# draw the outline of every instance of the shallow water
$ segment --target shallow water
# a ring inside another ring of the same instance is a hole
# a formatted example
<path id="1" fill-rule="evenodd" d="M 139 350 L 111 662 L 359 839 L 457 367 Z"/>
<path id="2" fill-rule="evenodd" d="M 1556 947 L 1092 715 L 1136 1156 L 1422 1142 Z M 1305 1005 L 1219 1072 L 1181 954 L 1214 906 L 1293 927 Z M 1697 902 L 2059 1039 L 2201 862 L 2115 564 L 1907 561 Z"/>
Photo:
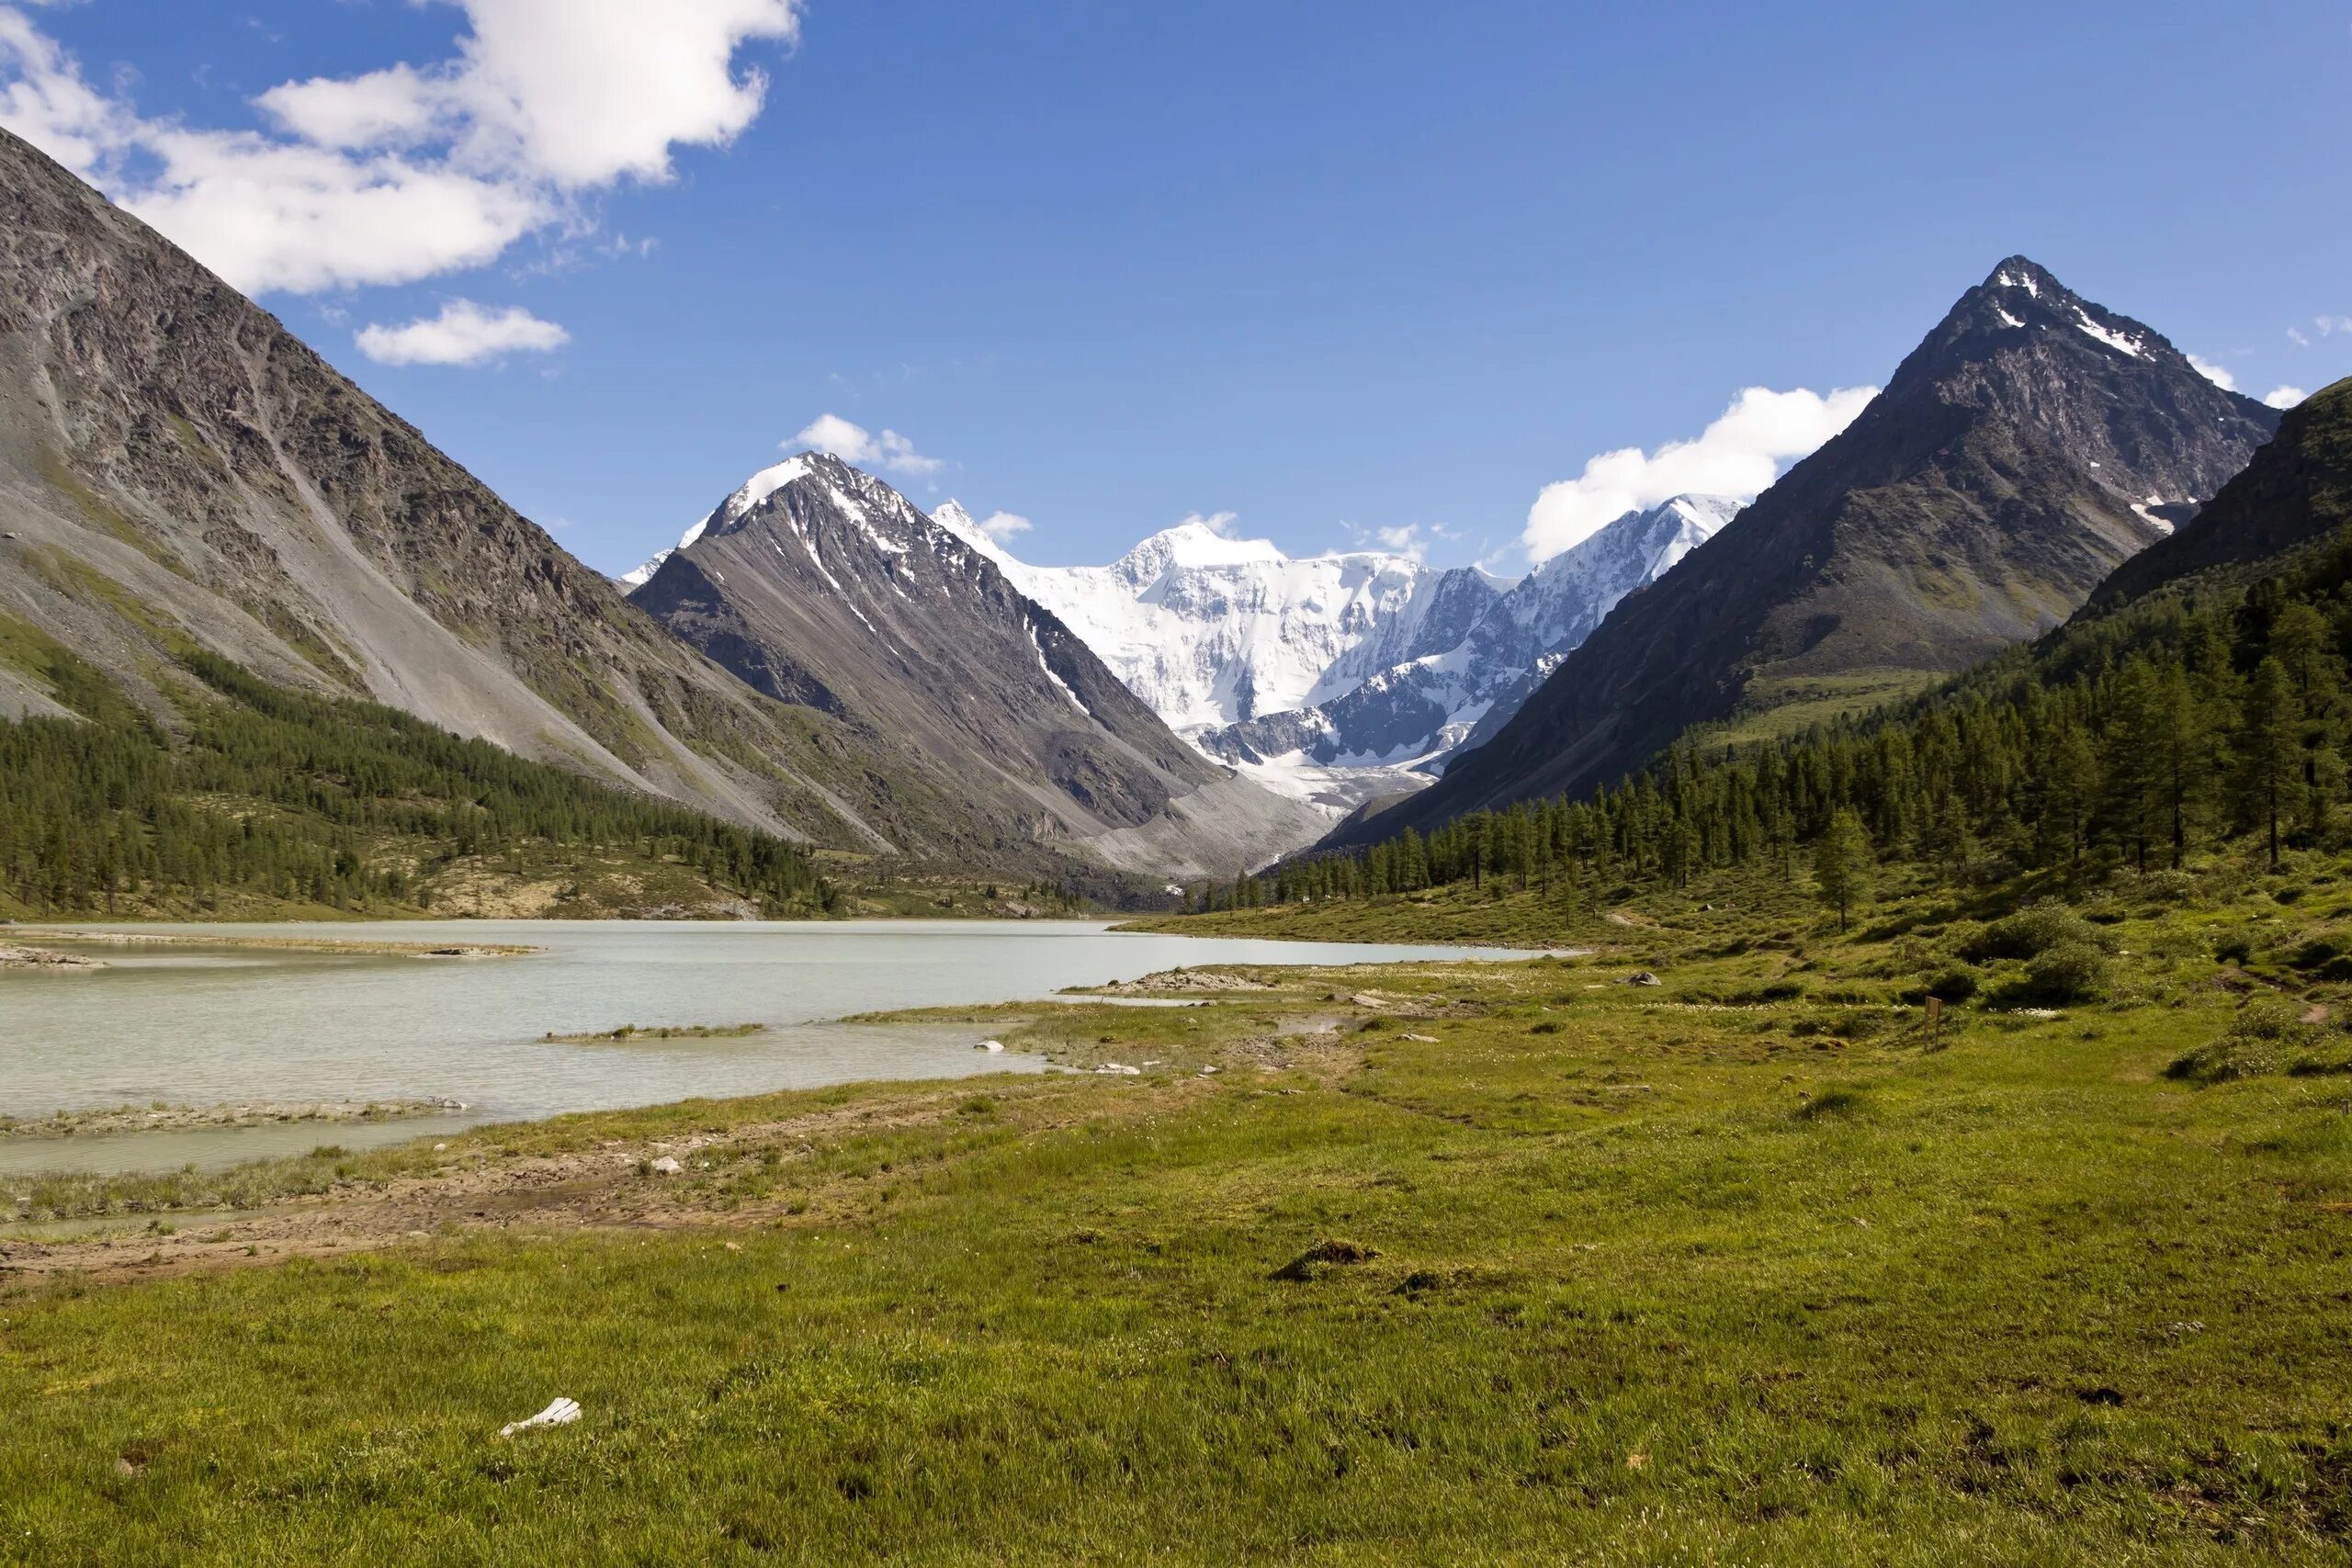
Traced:
<path id="1" fill-rule="evenodd" d="M 102 956 L 111 967 L 98 973 L 0 972 L 0 1114 L 21 1116 L 130 1104 L 207 1105 L 244 1100 L 460 1100 L 464 1113 L 421 1122 L 299 1124 L 0 1142 L 0 1172 L 56 1168 L 125 1170 L 217 1165 L 332 1143 L 353 1148 L 488 1122 L 879 1078 L 931 1078 L 1041 1068 L 1035 1059 L 974 1052 L 981 1030 L 842 1025 L 825 1021 L 860 1011 L 1033 998 L 1183 965 L 1231 963 L 1294 964 L 1530 956 L 1503 950 L 1274 942 L 1114 932 L 1097 922 L 888 921 L 848 923 L 458 921 L 353 924 L 168 926 L 174 935 L 316 937 L 352 942 L 527 944 L 548 950 L 524 957 L 476 960 L 43 941 L 42 945 Z M 553 1044 L 541 1036 L 644 1025 L 766 1024 L 749 1038 Z"/>

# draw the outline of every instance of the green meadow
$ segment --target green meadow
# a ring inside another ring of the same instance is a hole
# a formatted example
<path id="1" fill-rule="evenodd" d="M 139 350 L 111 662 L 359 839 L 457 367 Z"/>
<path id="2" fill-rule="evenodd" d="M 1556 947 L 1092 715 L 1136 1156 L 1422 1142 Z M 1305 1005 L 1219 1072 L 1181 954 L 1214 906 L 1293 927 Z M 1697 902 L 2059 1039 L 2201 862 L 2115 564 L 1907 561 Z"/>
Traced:
<path id="1" fill-rule="evenodd" d="M 945 1085 L 888 1085 L 584 1117 L 207 1178 L 53 1188 L 54 1213 L 113 1229 L 72 1238 L 43 1211 L 0 1236 L 0 1558 L 28 1562 L 1514 1562 L 1807 1563 L 2343 1562 L 2352 1525 L 2352 1090 L 2331 937 L 2352 896 L 2333 861 L 2293 858 L 2277 876 L 2222 862 L 2015 920 L 1930 890 L 1890 897 L 1844 939 L 1799 890 L 1763 875 L 1655 895 L 1551 932 L 1601 950 L 1511 964 L 1230 972 L 1182 1009 L 1073 1003 L 942 1013 L 1071 1069 Z M 247 1226 L 348 1215 L 351 1246 L 248 1258 Z M 2077 1000 L 2037 1003 L 2034 942 L 2102 955 Z M 427 1206 L 438 1182 L 462 1192 L 428 1228 L 369 1233 L 369 1206 L 391 1191 Z M 585 1407 L 576 1425 L 497 1436 L 560 1394 Z M 687 1150 L 680 1177 L 646 1174 L 662 1147 Z"/>

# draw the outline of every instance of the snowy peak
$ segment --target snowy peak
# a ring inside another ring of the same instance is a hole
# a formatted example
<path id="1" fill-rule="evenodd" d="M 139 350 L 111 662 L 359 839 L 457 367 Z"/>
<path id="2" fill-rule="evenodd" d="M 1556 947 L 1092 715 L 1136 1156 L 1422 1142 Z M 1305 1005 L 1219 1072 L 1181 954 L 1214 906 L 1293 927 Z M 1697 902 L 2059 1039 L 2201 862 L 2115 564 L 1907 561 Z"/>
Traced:
<path id="1" fill-rule="evenodd" d="M 1173 570 L 1255 566 L 1283 566 L 1290 558 L 1270 540 L 1234 539 L 1195 517 L 1148 537 L 1122 557 L 1111 570 L 1123 579 L 1143 589 Z"/>

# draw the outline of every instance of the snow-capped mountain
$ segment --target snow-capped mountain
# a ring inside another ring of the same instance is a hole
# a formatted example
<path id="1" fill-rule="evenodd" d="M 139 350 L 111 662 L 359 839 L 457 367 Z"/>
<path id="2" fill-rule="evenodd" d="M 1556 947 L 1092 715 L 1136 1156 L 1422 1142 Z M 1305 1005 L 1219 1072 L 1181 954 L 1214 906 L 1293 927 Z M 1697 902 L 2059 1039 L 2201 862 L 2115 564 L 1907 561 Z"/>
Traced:
<path id="1" fill-rule="evenodd" d="M 995 560 L 1022 592 L 1056 613 L 1170 726 L 1187 735 L 1335 698 L 1385 668 L 1453 646 L 1501 595 L 1507 584 L 1473 569 L 1437 569 L 1405 556 L 1365 551 L 1293 559 L 1269 541 L 1235 539 L 1194 520 L 1151 536 L 1110 566 L 1051 568 L 1022 563 L 980 530 L 963 508 L 951 501 L 933 513 L 933 520 Z"/>
<path id="2" fill-rule="evenodd" d="M 1268 541 L 1236 539 L 1195 521 L 1153 535 L 1109 567 L 1044 568 L 1019 561 L 953 501 L 936 510 L 933 520 L 994 560 L 1023 592 L 1051 609 L 1161 717 L 1202 750 L 1281 792 L 1340 814 L 1372 797 L 1425 786 L 1440 762 L 1489 720 L 1498 724 L 1625 594 L 1651 581 L 1731 519 L 1740 503 L 1724 498 L 1684 497 L 1622 517 L 1514 584 L 1476 569 L 1432 567 L 1407 556 L 1358 551 L 1295 560 Z"/>

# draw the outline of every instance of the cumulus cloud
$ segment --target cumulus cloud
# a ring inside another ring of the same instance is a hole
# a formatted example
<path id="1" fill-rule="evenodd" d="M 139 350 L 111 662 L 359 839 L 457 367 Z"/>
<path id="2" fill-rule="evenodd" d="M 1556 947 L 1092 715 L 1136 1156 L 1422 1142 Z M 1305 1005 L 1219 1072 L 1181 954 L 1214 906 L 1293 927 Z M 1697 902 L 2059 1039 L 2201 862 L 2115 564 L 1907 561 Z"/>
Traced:
<path id="1" fill-rule="evenodd" d="M 797 42 L 801 0 L 459 0 L 468 26 L 450 60 L 278 85 L 254 100 L 276 132 L 206 130 L 141 116 L 123 91 L 98 89 L 20 6 L 0 5 L 0 121 L 100 186 L 243 290 L 309 292 L 357 285 L 404 283 L 491 262 L 526 234 L 585 223 L 583 198 L 622 179 L 667 180 L 674 147 L 725 145 L 757 118 L 769 84 L 762 71 L 736 68 L 736 53 L 751 41 Z"/>
<path id="2" fill-rule="evenodd" d="M 2188 357 L 2194 368 L 2222 389 L 2233 391 L 2236 390 L 2236 383 L 2233 376 L 2227 368 L 2190 353 Z"/>
<path id="3" fill-rule="evenodd" d="M 1802 388 L 1783 392 L 1754 386 L 1740 391 L 1726 410 L 1697 437 L 1668 444 L 1650 451 L 1630 446 L 1589 458 L 1579 477 L 1545 486 L 1532 507 L 1521 541 L 1531 559 L 1539 563 L 1581 541 L 1620 515 L 1687 493 L 1752 497 L 1770 486 L 1785 464 L 1806 456 L 1849 424 L 1877 393 L 1877 388 L 1838 389 L 1825 396 Z"/>
<path id="4" fill-rule="evenodd" d="M 1014 536 L 1031 531 L 1035 525 L 1029 518 L 999 510 L 987 517 L 976 521 L 975 525 L 980 532 L 1000 544 L 1006 544 Z"/>
<path id="5" fill-rule="evenodd" d="M 1219 511 L 1212 513 L 1190 513 L 1179 522 L 1178 527 L 1200 527 L 1221 536 L 1232 537 L 1238 514 L 1231 511 Z"/>
<path id="6" fill-rule="evenodd" d="M 875 434 L 842 417 L 827 412 L 812 422 L 784 446 L 826 452 L 855 467 L 877 468 L 902 475 L 925 476 L 935 474 L 946 467 L 944 460 L 919 454 L 910 438 L 888 428 Z"/>
<path id="7" fill-rule="evenodd" d="M 518 306 L 493 311 L 465 299 L 448 300 L 436 316 L 416 320 L 401 326 L 368 325 L 356 334 L 358 346 L 371 360 L 389 365 L 469 366 L 495 359 L 514 352 L 549 352 L 570 341 L 562 326 L 538 318 Z"/>
<path id="8" fill-rule="evenodd" d="M 2309 394 L 2304 389 L 2290 385 L 2281 385 L 2272 389 L 2262 400 L 2267 406 L 2280 410 L 2291 409 L 2305 400 Z"/>

